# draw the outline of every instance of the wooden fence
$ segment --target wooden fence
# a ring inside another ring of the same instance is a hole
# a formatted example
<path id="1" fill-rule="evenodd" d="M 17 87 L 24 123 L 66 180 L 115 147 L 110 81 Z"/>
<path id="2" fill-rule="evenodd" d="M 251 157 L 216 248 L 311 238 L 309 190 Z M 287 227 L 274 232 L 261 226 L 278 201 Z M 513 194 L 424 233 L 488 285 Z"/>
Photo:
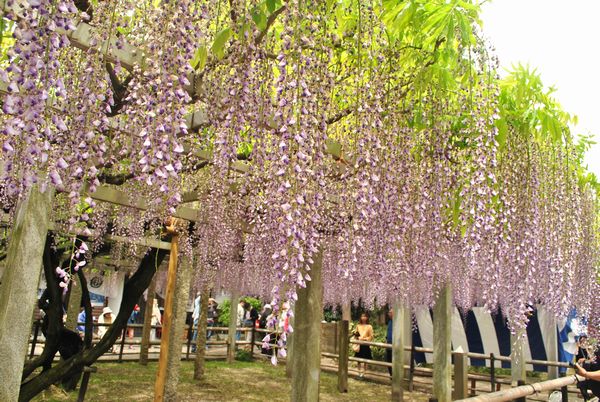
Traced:
<path id="1" fill-rule="evenodd" d="M 499 376 L 497 372 L 496 362 L 511 362 L 510 356 L 498 356 L 492 353 L 486 354 L 467 352 L 453 352 L 454 366 L 454 392 L 453 399 L 465 399 L 487 391 L 477 387 L 477 382 L 489 382 L 489 397 L 469 399 L 475 401 L 491 400 L 495 401 L 512 400 L 515 392 L 519 394 L 533 390 L 533 394 L 539 389 L 533 384 L 515 388 L 520 391 L 501 390 L 502 385 L 511 385 L 511 378 Z M 349 362 L 364 363 L 375 367 L 392 368 L 392 363 L 385 361 L 358 358 L 351 355 L 347 352 L 340 354 L 347 361 L 339 362 L 340 353 L 321 352 L 322 357 L 338 360 L 338 365 L 334 369 L 338 376 L 338 384 L 347 384 Z M 415 363 L 415 353 L 433 353 L 433 349 L 413 346 L 405 348 L 405 352 L 410 354 L 410 365 L 404 365 L 409 392 L 414 390 L 416 377 L 431 377 L 433 369 L 423 367 L 417 367 Z M 234 347 L 254 345 L 249 350 L 249 359 L 255 359 L 255 346 L 260 350 L 263 344 L 262 339 L 268 334 L 275 340 L 282 332 L 252 327 L 240 327 L 235 330 L 241 334 L 250 334 L 250 340 L 236 340 Z M 563 393 L 563 400 L 567 400 L 567 393 L 578 393 L 577 388 L 566 388 L 575 382 L 574 376 L 570 376 L 540 383 L 543 390 L 556 389 L 561 389 Z M 125 345 L 141 345 L 141 341 L 127 338 L 127 330 L 131 328 L 143 328 L 143 324 L 128 324 L 123 330 L 120 338 L 114 343 L 118 348 L 117 362 L 124 361 L 123 357 Z M 392 344 L 362 341 L 340 337 L 336 342 L 336 349 L 344 348 L 348 349 L 352 344 L 367 345 L 373 348 L 392 349 Z M 216 335 L 218 339 L 223 334 L 224 340 L 218 340 L 207 339 L 206 346 L 225 346 L 228 352 L 232 346 L 227 339 L 229 328 L 213 326 L 206 329 Z M 489 361 L 489 375 L 469 373 L 467 363 L 469 358 Z M 194 330 L 193 325 L 187 325 L 186 331 L 185 350 L 182 354 L 182 359 L 189 360 L 196 341 L 192 339 Z M 36 346 L 44 343 L 39 337 L 41 322 L 36 320 L 33 327 L 30 352 L 30 358 L 34 358 Z M 568 363 L 552 361 L 529 360 L 525 363 L 549 367 L 569 367 Z M 275 341 L 268 344 L 275 353 L 279 347 Z M 373 377 L 383 379 L 390 376 L 372 372 Z M 160 346 L 160 340 L 148 342 L 150 346 Z M 111 324 L 100 324 L 93 322 L 93 329 Z M 160 326 L 150 326 L 153 330 L 163 328 Z M 511 395 L 511 399 L 501 399 L 506 395 Z M 94 337 L 93 344 L 97 343 L 100 339 Z"/>

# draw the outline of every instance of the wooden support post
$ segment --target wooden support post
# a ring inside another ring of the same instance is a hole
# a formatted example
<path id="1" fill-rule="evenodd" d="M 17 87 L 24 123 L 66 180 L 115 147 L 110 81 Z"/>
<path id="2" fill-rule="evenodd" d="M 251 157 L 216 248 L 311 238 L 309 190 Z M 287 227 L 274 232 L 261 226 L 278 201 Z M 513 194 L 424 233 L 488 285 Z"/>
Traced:
<path id="1" fill-rule="evenodd" d="M 250 354 L 250 359 L 253 360 L 254 360 L 255 339 L 256 337 L 256 327 L 254 323 L 251 329 L 251 335 Z"/>
<path id="2" fill-rule="evenodd" d="M 124 347 L 127 334 L 127 324 L 126 324 L 122 331 L 121 338 L 119 353 L 118 362 L 121 363 L 122 361 Z"/>
<path id="3" fill-rule="evenodd" d="M 31 332 L 31 320 L 36 300 L 39 280 L 41 272 L 43 255 L 49 223 L 49 219 L 54 191 L 50 187 L 42 194 L 35 185 L 24 198 L 20 201 L 13 224 L 6 256 L 6 267 L 0 288 L 0 337 L 0 401 L 7 402 L 17 401 L 19 393 L 23 368 L 27 353 L 28 342 Z"/>
<path id="4" fill-rule="evenodd" d="M 232 290 L 231 298 L 230 317 L 228 333 L 227 358 L 227 363 L 233 363 L 235 359 L 236 351 L 236 330 L 238 322 L 237 321 L 237 311 L 239 300 L 239 291 L 236 289 Z"/>
<path id="5" fill-rule="evenodd" d="M 520 330 L 516 335 L 511 335 L 511 381 L 513 386 L 517 385 L 519 381 L 525 381 L 526 377 L 526 368 L 524 352 L 524 348 L 525 334 L 524 330 Z"/>
<path id="6" fill-rule="evenodd" d="M 322 280 L 321 276 L 322 266 L 322 251 L 320 250 L 313 258 L 314 262 L 310 270 L 311 281 L 307 281 L 306 287 L 298 291 L 298 300 L 295 305 L 294 352 L 291 361 L 293 374 L 292 379 L 291 402 L 317 402 L 319 398 L 320 365 L 321 357 L 320 352 L 322 309 Z"/>
<path id="7" fill-rule="evenodd" d="M 142 365 L 147 365 L 148 361 L 148 356 L 150 345 L 151 331 L 155 331 L 155 329 L 151 328 L 152 317 L 156 283 L 156 274 L 152 280 L 147 290 L 147 296 L 145 305 L 144 318 L 143 324 L 141 345 L 139 363 Z"/>
<path id="8" fill-rule="evenodd" d="M 454 389 L 453 400 L 459 400 L 464 399 L 468 397 L 468 358 L 466 353 L 462 352 L 460 353 L 454 353 Z"/>
<path id="9" fill-rule="evenodd" d="M 177 272 L 176 285 L 173 297 L 173 309 L 171 318 L 169 331 L 170 335 L 170 342 L 168 345 L 167 367 L 165 384 L 164 401 L 171 402 L 178 402 L 177 387 L 179 380 L 179 369 L 181 365 L 182 349 L 184 343 L 183 339 L 184 335 L 188 301 L 189 301 L 191 276 L 192 272 L 192 261 L 188 260 L 184 260 Z"/>
<path id="10" fill-rule="evenodd" d="M 415 348 L 415 344 L 411 345 L 410 360 L 409 377 L 409 381 L 408 388 L 409 392 L 412 392 L 414 388 L 414 383 L 415 363 L 415 352 L 416 354 Z"/>
<path id="11" fill-rule="evenodd" d="M 451 340 L 452 292 L 450 283 L 446 283 L 440 292 L 436 301 L 433 311 L 433 337 L 434 341 L 433 354 L 434 365 L 433 370 L 433 393 L 438 402 L 450 402 L 452 397 L 451 358 Z"/>
<path id="12" fill-rule="evenodd" d="M 495 356 L 492 352 L 490 355 L 490 380 L 491 392 L 495 392 L 496 379 L 495 372 Z"/>
<path id="13" fill-rule="evenodd" d="M 157 375 L 155 383 L 155 389 L 154 402 L 160 402 L 164 401 L 169 348 L 170 340 L 170 333 L 174 300 L 173 299 L 176 283 L 177 273 L 178 251 L 178 234 L 174 233 L 172 237 L 169 264 L 167 277 L 166 298 L 163 319 L 160 354 Z"/>
<path id="14" fill-rule="evenodd" d="M 91 373 L 96 372 L 97 372 L 97 368 L 93 366 L 89 367 L 85 366 L 83 372 L 83 376 L 79 391 L 78 396 L 77 402 L 82 402 L 84 401 L 88 386 L 89 380 Z"/>
<path id="15" fill-rule="evenodd" d="M 35 350 L 37 343 L 39 332 L 40 327 L 41 325 L 40 320 L 36 320 L 34 324 L 34 333 L 31 348 L 30 354 L 29 358 L 32 359 L 34 356 Z"/>
<path id="16" fill-rule="evenodd" d="M 397 301 L 393 306 L 393 315 L 392 328 L 393 332 L 392 343 L 392 395 L 391 400 L 395 402 L 398 401 L 403 401 L 404 379 L 404 349 L 406 336 L 405 329 L 405 316 L 407 313 L 406 309 Z"/>
<path id="17" fill-rule="evenodd" d="M 208 287 L 205 287 L 202 292 L 201 297 L 201 309 L 197 328 L 196 347 L 196 353 L 194 367 L 194 379 L 198 380 L 202 379 L 204 372 L 206 350 L 207 334 L 207 324 L 208 300 L 210 295 Z"/>
<path id="18" fill-rule="evenodd" d="M 343 320 L 337 322 L 338 344 L 338 391 L 342 393 L 348 392 L 348 385 L 349 341 L 349 320 Z"/>

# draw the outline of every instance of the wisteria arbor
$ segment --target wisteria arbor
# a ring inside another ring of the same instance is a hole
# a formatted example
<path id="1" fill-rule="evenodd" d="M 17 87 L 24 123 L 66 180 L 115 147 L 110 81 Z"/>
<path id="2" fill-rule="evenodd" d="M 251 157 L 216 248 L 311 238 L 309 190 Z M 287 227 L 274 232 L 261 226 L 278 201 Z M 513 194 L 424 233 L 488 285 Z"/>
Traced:
<path id="1" fill-rule="evenodd" d="M 66 232 L 100 240 L 109 226 L 126 228 L 130 239 L 158 232 L 162 218 L 176 216 L 196 222 L 185 230 L 184 252 L 203 268 L 200 282 L 210 279 L 230 287 L 233 279 L 279 304 L 297 299 L 302 288 L 300 307 L 320 311 L 320 291 L 326 304 L 361 299 L 368 304 L 434 305 L 441 294 L 465 310 L 477 304 L 504 312 L 515 331 L 524 327 L 530 307 L 540 302 L 562 316 L 574 305 L 586 313 L 598 299 L 573 299 L 574 291 L 595 295 L 598 257 L 596 181 L 581 165 L 586 142 L 576 142 L 568 127 L 571 119 L 543 88 L 536 74 L 521 67 L 503 81 L 497 78 L 495 57 L 481 38 L 477 1 L 348 1 L 281 1 L 99 1 L 2 0 L 4 34 L 10 33 L 2 73 L 2 206 L 10 215 L 38 204 L 37 213 L 53 219 Z M 32 380 L 27 395 L 42 391 L 53 371 L 59 377 L 100 355 L 102 350 L 87 350 Z M 87 246 L 80 246 L 78 256 L 57 272 L 65 282 L 84 265 L 78 263 Z M 135 291 L 142 292 L 154 274 L 140 269 Z M 115 212 L 97 201 L 102 199 L 133 207 Z M 18 387 L 22 374 L 13 372 L 9 386 Z M 12 239 L 13 252 L 28 245 Z M 313 326 L 301 321 L 300 331 L 310 331 Z M 146 258 L 161 254 L 155 247 Z M 44 250 L 32 251 L 40 261 Z M 46 240 L 44 226 L 37 239 Z M 9 246 L 7 261 L 15 261 Z"/>

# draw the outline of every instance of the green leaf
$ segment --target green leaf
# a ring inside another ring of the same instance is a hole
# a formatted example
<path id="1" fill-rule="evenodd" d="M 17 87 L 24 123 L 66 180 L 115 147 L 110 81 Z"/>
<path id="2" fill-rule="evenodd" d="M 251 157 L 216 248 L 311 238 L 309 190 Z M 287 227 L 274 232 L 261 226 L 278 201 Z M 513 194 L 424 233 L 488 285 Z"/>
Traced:
<path id="1" fill-rule="evenodd" d="M 222 59 L 224 56 L 225 45 L 228 41 L 231 36 L 231 28 L 227 27 L 217 33 L 215 39 L 211 48 L 212 53 L 219 59 Z"/>
<path id="2" fill-rule="evenodd" d="M 281 7 L 281 1 L 279 0 L 266 0 L 267 11 L 271 14 L 272 13 L 277 9 Z"/>
<path id="3" fill-rule="evenodd" d="M 208 54 L 207 49 L 205 45 L 202 45 L 197 49 L 191 62 L 192 67 L 196 70 L 201 70 L 205 67 L 207 59 Z"/>
<path id="4" fill-rule="evenodd" d="M 267 27 L 267 17 L 257 6 L 252 12 L 252 18 L 255 23 L 260 30 L 262 31 L 266 29 Z"/>
<path id="5" fill-rule="evenodd" d="M 508 125 L 505 118 L 502 118 L 495 121 L 495 125 L 498 130 L 497 134 L 496 139 L 501 149 L 504 145 L 508 134 Z"/>

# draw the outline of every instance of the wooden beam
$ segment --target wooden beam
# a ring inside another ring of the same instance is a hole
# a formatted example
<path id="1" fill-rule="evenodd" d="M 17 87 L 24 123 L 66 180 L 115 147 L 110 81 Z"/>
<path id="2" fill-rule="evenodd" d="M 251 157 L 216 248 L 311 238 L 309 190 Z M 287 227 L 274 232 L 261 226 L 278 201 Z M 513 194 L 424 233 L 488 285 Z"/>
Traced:
<path id="1" fill-rule="evenodd" d="M 107 241 L 121 242 L 140 246 L 167 250 L 171 250 L 171 243 L 159 240 L 159 239 L 147 237 L 139 238 L 125 237 L 116 235 L 106 234 L 103 238 Z M 82 235 L 83 230 L 78 230 L 66 232 L 60 230 L 58 225 L 54 222 L 50 222 L 47 229 L 50 231 L 60 232 L 66 235 Z M 10 222 L 8 215 L 4 212 L 0 221 L 1 224 L 9 226 Z M 92 230 L 92 237 L 94 237 L 94 233 Z"/>
<path id="2" fill-rule="evenodd" d="M 146 202 L 139 198 L 136 199 L 125 192 L 121 190 L 106 186 L 99 186 L 94 193 L 88 193 L 89 196 L 95 200 L 111 203 L 137 209 L 142 210 L 147 210 L 148 206 Z M 178 218 L 183 219 L 188 221 L 199 222 L 201 221 L 201 215 L 199 211 L 188 207 L 180 206 L 172 216 Z"/>

